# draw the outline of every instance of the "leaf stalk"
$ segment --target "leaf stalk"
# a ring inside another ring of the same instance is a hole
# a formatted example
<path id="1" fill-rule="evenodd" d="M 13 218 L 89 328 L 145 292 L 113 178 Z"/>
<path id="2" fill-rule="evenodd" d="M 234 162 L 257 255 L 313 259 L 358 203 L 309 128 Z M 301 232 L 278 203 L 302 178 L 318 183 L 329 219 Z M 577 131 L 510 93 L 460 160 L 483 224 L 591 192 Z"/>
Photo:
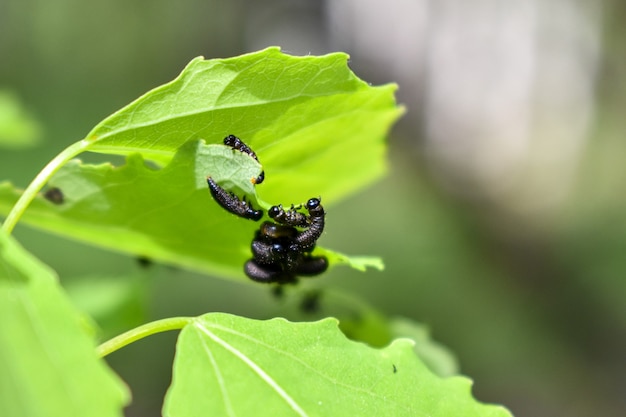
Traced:
<path id="1" fill-rule="evenodd" d="M 194 317 L 174 317 L 154 321 L 137 327 L 119 335 L 103 343 L 97 347 L 97 353 L 99 357 L 104 357 L 113 352 L 131 343 L 151 335 L 163 332 L 182 329 L 193 321 Z"/>
<path id="2" fill-rule="evenodd" d="M 24 191 L 9 213 L 1 229 L 6 233 L 10 234 L 21 217 L 37 194 L 55 173 L 68 161 L 87 149 L 91 142 L 84 140 L 80 140 L 67 147 L 47 164 L 32 181 Z"/>

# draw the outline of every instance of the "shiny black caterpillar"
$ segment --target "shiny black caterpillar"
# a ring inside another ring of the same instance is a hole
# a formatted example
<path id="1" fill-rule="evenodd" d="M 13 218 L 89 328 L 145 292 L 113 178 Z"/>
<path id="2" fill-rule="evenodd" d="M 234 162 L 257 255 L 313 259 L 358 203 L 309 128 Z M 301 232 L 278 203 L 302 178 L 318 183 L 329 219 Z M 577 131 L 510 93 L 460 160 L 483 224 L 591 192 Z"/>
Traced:
<path id="1" fill-rule="evenodd" d="M 303 213 L 297 211 L 297 208 L 292 205 L 290 210 L 284 210 L 281 204 L 277 206 L 272 206 L 268 211 L 269 217 L 283 225 L 305 227 L 309 225 L 307 216 Z"/>
<path id="2" fill-rule="evenodd" d="M 231 213 L 243 218 L 257 221 L 261 219 L 263 215 L 263 210 L 255 210 L 250 203 L 245 201 L 245 197 L 241 200 L 235 195 L 226 191 L 215 182 L 211 177 L 207 177 L 208 186 L 211 194 L 215 200 L 219 205 Z"/>
<path id="3" fill-rule="evenodd" d="M 299 211 L 300 206 L 285 210 L 281 205 L 271 207 L 267 214 L 278 223 L 266 221 L 255 234 L 251 247 L 253 257 L 244 264 L 244 272 L 251 279 L 258 282 L 284 284 L 297 282 L 297 276 L 313 276 L 323 273 L 328 267 L 328 259 L 323 256 L 315 256 L 311 254 L 324 229 L 325 221 L 325 212 L 319 198 L 311 198 L 305 205 L 308 215 Z M 211 194 L 220 206 L 231 213 L 243 218 L 258 221 L 263 217 L 263 211 L 254 209 L 250 203 L 223 189 L 209 176 L 207 182 Z M 258 161 L 256 154 L 244 143 L 234 135 L 229 135 L 224 140 L 224 144 L 249 155 Z M 259 184 L 265 179 L 263 171 L 252 183 Z"/>
<path id="4" fill-rule="evenodd" d="M 239 138 L 231 134 L 224 138 L 223 143 L 233 149 L 247 154 L 253 158 L 260 163 L 260 162 L 255 152 Z M 264 181 L 265 175 L 263 170 L 258 177 L 252 179 L 253 184 L 260 184 Z"/>
<path id="5" fill-rule="evenodd" d="M 313 276 L 323 273 L 328 267 L 327 257 L 310 255 L 324 228 L 325 216 L 324 210 L 319 199 L 313 198 L 307 202 L 308 217 L 292 208 L 289 216 L 274 216 L 274 219 L 283 224 L 264 222 L 261 227 L 256 233 L 251 245 L 253 256 L 244 266 L 244 271 L 249 278 L 259 282 L 284 284 L 297 282 L 297 276 Z M 293 224 L 306 224 L 307 226 L 304 230 L 300 231 Z M 301 215 L 304 219 L 297 217 L 294 213 Z"/>

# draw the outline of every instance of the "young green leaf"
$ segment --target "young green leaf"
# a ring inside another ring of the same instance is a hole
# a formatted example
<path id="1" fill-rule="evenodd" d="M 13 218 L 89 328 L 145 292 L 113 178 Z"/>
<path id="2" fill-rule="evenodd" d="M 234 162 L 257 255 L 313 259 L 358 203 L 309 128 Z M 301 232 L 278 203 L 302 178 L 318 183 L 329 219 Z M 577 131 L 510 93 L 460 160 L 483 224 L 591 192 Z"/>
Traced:
<path id="1" fill-rule="evenodd" d="M 256 207 L 269 208 L 269 203 L 258 200 L 251 180 L 261 172 L 261 166 L 247 155 L 223 145 L 206 145 L 194 140 L 184 145 L 169 164 L 162 169 L 149 167 L 138 153 L 129 156 L 126 165 L 118 168 L 109 164 L 89 165 L 74 160 L 62 168 L 48 184 L 64 197 L 59 205 L 40 198 L 34 200 L 23 221 L 46 230 L 108 248 L 216 275 L 244 279 L 243 265 L 251 256 L 250 243 L 260 224 L 228 213 L 213 200 L 208 190 L 205 176 L 210 175 L 223 187 L 236 193 L 240 198 L 244 196 Z M 352 262 L 350 257 L 323 250 L 334 264 Z M 9 185 L 0 186 L 0 202 L 16 198 Z"/>
<path id="2" fill-rule="evenodd" d="M 222 186 L 266 209 L 273 204 L 299 204 L 319 195 L 327 206 L 367 185 L 382 175 L 385 169 L 385 137 L 390 127 L 403 111 L 394 101 L 395 85 L 372 87 L 355 76 L 347 67 L 347 55 L 338 53 L 321 56 L 294 57 L 284 54 L 276 47 L 230 59 L 194 59 L 174 81 L 153 90 L 98 124 L 86 138 L 61 153 L 45 171 L 53 172 L 72 155 L 84 150 L 128 155 L 127 166 L 118 169 L 105 165 L 94 167 L 72 163 L 58 173 L 48 185 L 62 189 L 68 203 L 55 207 L 35 201 L 26 220 L 39 227 L 107 247 L 221 275 L 241 275 L 241 265 L 250 254 L 249 244 L 256 227 L 219 210 L 204 191 L 206 175 L 211 175 Z M 201 138 L 211 144 L 220 143 L 227 134 L 236 134 L 254 149 L 263 165 L 266 181 L 255 190 L 250 181 L 253 170 L 258 175 L 261 167 L 245 155 L 239 155 L 246 171 L 215 164 L 222 160 L 216 152 L 238 154 L 222 146 L 198 150 L 197 141 Z M 9 232 L 47 176 L 39 175 L 7 218 L 4 229 Z M 381 268 L 383 264 L 376 258 L 352 258 L 326 251 L 332 263 L 347 263 L 359 269 L 369 266 Z M 8 188 L 3 188 L 0 203 L 2 210 L 15 194 Z M 145 161 L 157 161 L 162 170 L 145 168 Z M 185 165 L 194 166 L 193 176 L 183 169 Z"/>
<path id="3" fill-rule="evenodd" d="M 52 271 L 28 253 L 6 234 L 0 233 L 0 416 L 52 417 L 83 416 L 105 417 L 122 416 L 122 408 L 129 398 L 127 389 L 96 355 L 94 342 L 87 334 L 81 321 L 82 317 L 72 306 L 62 292 Z"/>
<path id="4" fill-rule="evenodd" d="M 304 201 L 314 195 L 322 195 L 325 200 L 331 201 L 360 189 L 383 174 L 385 167 L 385 137 L 390 127 L 404 110 L 396 106 L 394 97 L 395 85 L 372 87 L 354 75 L 347 66 L 347 54 L 340 53 L 318 56 L 295 57 L 282 53 L 279 48 L 274 47 L 234 58 L 206 60 L 195 58 L 175 80 L 151 91 L 99 123 L 87 136 L 89 151 L 121 154 L 140 153 L 147 159 L 168 162 L 183 144 L 202 137 L 208 143 L 220 143 L 227 134 L 236 134 L 254 149 L 265 169 L 268 180 L 263 190 L 266 201 L 288 203 Z"/>
<path id="5" fill-rule="evenodd" d="M 337 328 L 336 320 L 328 319 L 313 323 L 290 323 L 283 319 L 257 321 L 224 314 L 213 313 L 199 317 L 183 328 L 178 340 L 172 384 L 167 394 L 164 406 L 164 416 L 171 417 L 226 416 L 253 415 L 258 417 L 269 416 L 430 416 L 437 417 L 478 416 L 503 417 L 511 415 L 501 407 L 482 404 L 473 399 L 470 392 L 471 381 L 464 377 L 440 378 L 432 374 L 416 357 L 409 340 L 397 340 L 384 349 L 373 349 L 363 344 L 349 341 Z"/>
<path id="6" fill-rule="evenodd" d="M 339 263 L 346 264 L 355 269 L 361 271 L 366 271 L 369 267 L 380 271 L 384 270 L 384 262 L 380 257 L 366 256 L 350 256 L 320 248 L 319 253 L 325 255 L 331 263 Z"/>

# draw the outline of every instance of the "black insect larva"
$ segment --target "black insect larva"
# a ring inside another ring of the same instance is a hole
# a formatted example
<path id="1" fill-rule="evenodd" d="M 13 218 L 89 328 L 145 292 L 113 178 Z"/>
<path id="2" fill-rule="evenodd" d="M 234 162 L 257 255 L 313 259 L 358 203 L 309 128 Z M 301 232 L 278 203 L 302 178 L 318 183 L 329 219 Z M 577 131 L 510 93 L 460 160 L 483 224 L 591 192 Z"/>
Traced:
<path id="1" fill-rule="evenodd" d="M 265 221 L 257 232 L 251 244 L 252 258 L 245 263 L 244 271 L 249 278 L 258 282 L 284 284 L 297 282 L 297 276 L 317 276 L 328 269 L 328 259 L 323 256 L 312 256 L 311 253 L 324 228 L 325 213 L 319 198 L 311 198 L 306 205 L 308 216 L 301 213 L 294 207 L 289 210 L 285 210 L 280 206 L 273 206 L 270 210 L 270 216 L 282 224 Z M 303 227 L 304 231 L 298 231 L 295 226 Z"/>
<path id="2" fill-rule="evenodd" d="M 252 183 L 256 185 L 257 185 L 263 182 L 265 177 L 264 176 L 264 171 L 261 171 L 261 172 L 257 177 L 252 179 Z"/>
<path id="3" fill-rule="evenodd" d="M 323 256 L 315 257 L 309 256 L 305 256 L 297 266 L 294 272 L 298 275 L 309 276 L 313 276 L 318 275 L 324 272 L 328 269 L 328 262 L 327 258 Z"/>
<path id="4" fill-rule="evenodd" d="M 266 241 L 256 239 L 251 243 L 251 248 L 255 261 L 263 265 L 275 264 L 277 265 L 282 264 L 287 254 L 287 248 L 283 245 L 279 243 L 266 242 Z"/>
<path id="5" fill-rule="evenodd" d="M 258 282 L 269 283 L 276 282 L 278 277 L 283 274 L 282 270 L 277 266 L 261 266 L 253 259 L 247 261 L 244 265 L 244 271 L 247 276 L 251 279 Z"/>
<path id="6" fill-rule="evenodd" d="M 254 151 L 241 140 L 237 137 L 231 134 L 224 138 L 224 144 L 234 149 L 247 154 L 254 158 L 258 162 L 259 162 L 258 158 Z"/>
<path id="7" fill-rule="evenodd" d="M 239 138 L 231 134 L 224 138 L 223 143 L 233 149 L 247 154 L 253 158 L 260 163 L 260 162 L 255 152 Z M 259 175 L 259 176 L 253 179 L 253 184 L 259 184 L 263 182 L 264 178 L 264 170 Z"/>
<path id="8" fill-rule="evenodd" d="M 282 270 L 278 265 L 259 265 L 253 258 L 245 263 L 244 268 L 245 274 L 251 279 L 258 282 L 267 283 L 287 284 L 296 282 L 295 276 Z"/>
<path id="9" fill-rule="evenodd" d="M 286 225 L 292 226 L 307 227 L 309 223 L 306 215 L 297 211 L 297 210 L 293 205 L 290 210 L 285 210 L 281 205 L 276 206 L 272 206 L 268 211 L 268 215 L 273 219 L 279 223 Z"/>
<path id="10" fill-rule="evenodd" d="M 325 213 L 322 205 L 320 199 L 316 198 L 312 198 L 307 202 L 306 207 L 309 213 L 309 218 L 310 224 L 308 228 L 303 231 L 298 233 L 293 240 L 291 250 L 296 250 L 302 252 L 306 252 L 312 250 L 312 249 L 324 230 L 325 222 Z"/>
<path id="11" fill-rule="evenodd" d="M 323 207 L 321 204 L 321 200 L 318 198 L 312 198 L 307 201 L 306 207 L 311 217 L 323 217 L 325 214 Z"/>
<path id="12" fill-rule="evenodd" d="M 265 238 L 274 239 L 285 238 L 290 240 L 296 236 L 298 232 L 294 227 L 283 225 L 281 225 L 266 221 L 261 226 L 258 232 L 259 235 Z"/>
<path id="13" fill-rule="evenodd" d="M 255 210 L 249 203 L 244 200 L 241 200 L 233 194 L 228 192 L 219 186 L 211 177 L 207 177 L 207 181 L 211 194 L 221 207 L 234 214 L 240 217 L 256 221 L 260 220 L 263 215 L 263 210 Z"/>
<path id="14" fill-rule="evenodd" d="M 271 264 L 280 266 L 283 271 L 289 272 L 295 269 L 300 262 L 302 256 L 301 252 L 288 250 L 291 244 L 293 239 L 299 232 L 294 228 L 289 226 L 280 225 L 270 222 L 264 222 L 261 227 L 257 232 L 251 246 L 254 260 L 259 264 L 263 265 L 267 265 Z"/>
<path id="15" fill-rule="evenodd" d="M 251 279 L 258 282 L 284 284 L 297 282 L 297 276 L 315 276 L 327 270 L 329 261 L 323 256 L 312 256 L 313 249 L 325 226 L 325 213 L 319 198 L 311 198 L 306 205 L 307 214 L 300 212 L 301 206 L 291 208 L 286 210 L 280 205 L 271 207 L 267 213 L 276 223 L 265 221 L 256 233 L 251 245 L 252 258 L 244 264 L 244 272 Z M 220 187 L 211 177 L 207 177 L 209 188 L 214 199 L 226 210 L 238 216 L 257 221 L 263 216 L 262 210 L 256 210 L 247 202 Z M 235 150 L 245 153 L 259 162 L 256 153 L 239 138 L 231 134 L 225 137 L 223 143 Z M 251 180 L 255 184 L 260 184 L 264 179 L 264 171 L 258 177 Z"/>

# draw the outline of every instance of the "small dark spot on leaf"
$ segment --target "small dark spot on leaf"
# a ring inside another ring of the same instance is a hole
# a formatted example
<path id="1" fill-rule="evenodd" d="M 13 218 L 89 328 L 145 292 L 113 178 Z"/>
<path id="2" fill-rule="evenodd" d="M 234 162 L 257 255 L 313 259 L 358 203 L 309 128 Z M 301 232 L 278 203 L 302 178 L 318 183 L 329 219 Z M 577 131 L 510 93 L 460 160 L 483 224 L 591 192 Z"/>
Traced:
<path id="1" fill-rule="evenodd" d="M 397 368 L 395 364 L 392 364 L 393 368 L 393 372 L 394 374 L 397 373 Z"/>
<path id="2" fill-rule="evenodd" d="M 57 187 L 51 187 L 44 193 L 44 197 L 49 201 L 57 205 L 63 204 L 64 200 L 64 195 L 61 190 Z"/>

